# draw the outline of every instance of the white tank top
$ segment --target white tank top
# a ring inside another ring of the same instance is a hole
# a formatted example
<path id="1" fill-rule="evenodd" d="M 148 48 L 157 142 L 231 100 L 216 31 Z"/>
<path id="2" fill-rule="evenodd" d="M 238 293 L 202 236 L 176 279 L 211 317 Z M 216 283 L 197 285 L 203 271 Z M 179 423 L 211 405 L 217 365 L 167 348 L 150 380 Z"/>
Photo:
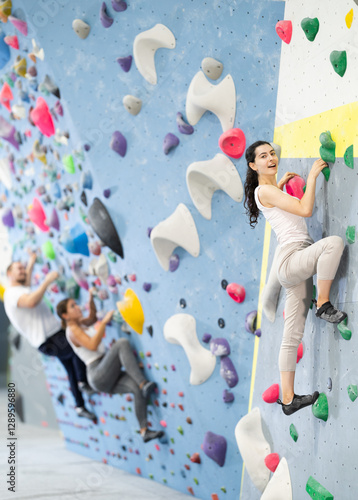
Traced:
<path id="1" fill-rule="evenodd" d="M 70 337 L 71 330 L 69 326 L 66 329 L 66 337 L 72 348 L 79 358 L 84 362 L 86 366 L 98 359 L 104 355 L 106 351 L 102 341 L 98 346 L 96 351 L 90 350 L 82 346 L 75 346 Z M 87 327 L 82 327 L 83 331 L 89 336 L 92 337 L 96 332 L 94 326 Z"/>
<path id="2" fill-rule="evenodd" d="M 278 244 L 282 247 L 294 242 L 299 242 L 303 241 L 313 243 L 312 239 L 308 233 L 306 223 L 304 217 L 293 214 L 276 207 L 269 208 L 262 205 L 259 200 L 258 193 L 261 186 L 258 186 L 255 190 L 254 195 L 257 206 L 271 226 L 275 233 L 277 238 Z M 285 192 L 286 196 L 292 196 L 286 193 Z"/>

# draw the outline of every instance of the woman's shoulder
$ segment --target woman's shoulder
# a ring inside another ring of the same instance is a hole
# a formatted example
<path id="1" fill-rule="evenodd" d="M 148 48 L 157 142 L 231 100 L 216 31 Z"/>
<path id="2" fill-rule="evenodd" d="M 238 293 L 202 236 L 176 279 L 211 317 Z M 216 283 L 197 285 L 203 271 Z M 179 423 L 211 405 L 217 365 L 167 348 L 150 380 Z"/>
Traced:
<path id="1" fill-rule="evenodd" d="M 259 200 L 262 205 L 266 208 L 273 208 L 276 206 L 269 202 L 272 201 L 272 195 L 275 195 L 279 189 L 274 186 L 264 184 L 266 185 L 260 185 L 255 189 L 255 193 Z"/>

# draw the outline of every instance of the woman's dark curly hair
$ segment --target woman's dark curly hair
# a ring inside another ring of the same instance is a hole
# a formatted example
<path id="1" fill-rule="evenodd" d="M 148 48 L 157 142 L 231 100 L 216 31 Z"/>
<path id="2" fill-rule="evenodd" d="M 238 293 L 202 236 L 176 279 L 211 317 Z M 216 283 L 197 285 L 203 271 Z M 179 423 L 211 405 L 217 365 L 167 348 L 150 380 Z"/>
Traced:
<path id="1" fill-rule="evenodd" d="M 244 186 L 245 194 L 244 207 L 245 205 L 246 212 L 249 217 L 250 221 L 250 225 L 253 229 L 258 222 L 258 218 L 260 213 L 255 201 L 254 194 L 255 188 L 259 185 L 257 172 L 252 169 L 249 165 L 250 162 L 254 163 L 256 155 L 256 148 L 262 145 L 267 144 L 271 146 L 270 142 L 264 141 L 257 141 L 250 145 L 246 150 L 245 156 L 247 163 L 247 169 L 246 178 Z"/>

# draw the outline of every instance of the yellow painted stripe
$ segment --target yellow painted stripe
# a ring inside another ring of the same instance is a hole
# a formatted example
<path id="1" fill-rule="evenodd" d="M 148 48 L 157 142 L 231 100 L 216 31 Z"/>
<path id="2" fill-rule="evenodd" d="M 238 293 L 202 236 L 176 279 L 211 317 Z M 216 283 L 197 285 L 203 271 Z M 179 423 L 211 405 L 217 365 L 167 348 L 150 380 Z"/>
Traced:
<path id="1" fill-rule="evenodd" d="M 319 137 L 321 133 L 328 130 L 331 132 L 332 138 L 336 143 L 336 157 L 343 157 L 345 151 L 350 145 L 354 144 L 354 156 L 358 157 L 358 101 L 311 116 L 311 117 L 303 119 L 275 128 L 274 137 L 274 142 L 282 147 L 281 158 L 318 158 L 320 145 Z"/>
<path id="2" fill-rule="evenodd" d="M 266 222 L 265 226 L 264 241 L 261 270 L 259 297 L 257 315 L 256 328 L 261 328 L 262 308 L 262 302 L 261 297 L 263 288 L 265 284 L 267 271 L 269 251 L 270 244 L 271 230 L 271 226 Z M 248 413 L 251 412 L 254 389 L 256 374 L 257 362 L 260 337 L 255 336 L 253 359 L 251 373 L 251 380 Z M 240 492 L 240 499 L 241 499 L 243 483 L 245 469 L 245 465 L 243 462 L 241 483 Z"/>

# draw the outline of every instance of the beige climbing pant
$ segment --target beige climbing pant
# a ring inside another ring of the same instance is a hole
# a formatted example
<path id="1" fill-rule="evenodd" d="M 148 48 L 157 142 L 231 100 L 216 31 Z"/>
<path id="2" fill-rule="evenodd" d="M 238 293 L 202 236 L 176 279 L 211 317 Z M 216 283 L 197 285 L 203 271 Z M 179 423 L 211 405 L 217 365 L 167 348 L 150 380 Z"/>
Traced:
<path id="1" fill-rule="evenodd" d="M 286 291 L 285 314 L 284 330 L 279 357 L 279 371 L 296 371 L 297 350 L 303 336 L 307 314 L 312 300 L 313 288 L 313 281 L 312 276 L 316 274 L 319 280 L 333 280 L 336 274 L 344 248 L 343 239 L 337 236 L 330 236 L 315 243 L 303 242 L 293 243 L 283 247 L 279 250 L 277 275 L 280 282 Z"/>

